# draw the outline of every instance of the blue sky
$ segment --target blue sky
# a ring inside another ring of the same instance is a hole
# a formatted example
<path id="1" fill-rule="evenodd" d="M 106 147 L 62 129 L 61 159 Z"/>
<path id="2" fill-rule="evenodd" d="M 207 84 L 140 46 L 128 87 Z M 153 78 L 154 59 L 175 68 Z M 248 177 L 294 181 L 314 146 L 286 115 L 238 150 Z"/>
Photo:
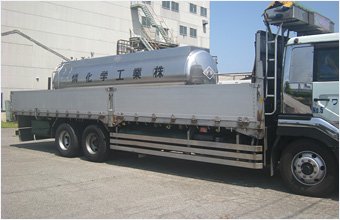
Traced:
<path id="1" fill-rule="evenodd" d="M 262 16 L 263 10 L 271 3 L 267 1 L 253 1 L 249 2 L 241 1 L 211 1 L 210 8 L 211 15 L 210 16 L 211 27 L 210 40 L 210 50 L 211 54 L 218 57 L 218 65 L 219 73 L 249 72 L 252 70 L 254 61 L 254 38 L 257 30 L 265 30 Z M 307 8 L 316 11 L 332 20 L 335 24 L 335 32 L 339 32 L 339 1 L 299 1 Z"/>

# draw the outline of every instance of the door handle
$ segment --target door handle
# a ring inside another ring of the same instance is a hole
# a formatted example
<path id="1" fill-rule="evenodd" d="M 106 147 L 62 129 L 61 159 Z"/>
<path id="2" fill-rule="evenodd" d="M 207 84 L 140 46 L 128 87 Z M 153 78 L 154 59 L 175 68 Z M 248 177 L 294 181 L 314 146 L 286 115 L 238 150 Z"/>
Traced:
<path id="1" fill-rule="evenodd" d="M 326 98 L 314 98 L 314 102 L 323 101 L 330 101 L 330 99 Z"/>

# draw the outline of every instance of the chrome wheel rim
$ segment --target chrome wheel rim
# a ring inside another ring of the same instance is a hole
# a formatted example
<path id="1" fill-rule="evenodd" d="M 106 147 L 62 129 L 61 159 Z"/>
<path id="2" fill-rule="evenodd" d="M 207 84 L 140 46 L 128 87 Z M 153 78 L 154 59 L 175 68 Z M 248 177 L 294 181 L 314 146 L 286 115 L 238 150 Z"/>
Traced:
<path id="1" fill-rule="evenodd" d="M 61 132 L 59 138 L 59 145 L 62 150 L 68 150 L 70 146 L 71 142 L 71 138 L 69 133 L 65 130 Z"/>
<path id="2" fill-rule="evenodd" d="M 98 152 L 99 146 L 98 148 L 99 142 L 98 144 L 99 140 L 98 137 L 95 133 L 92 133 L 88 134 L 86 138 L 86 143 L 85 141 L 87 151 L 91 154 L 96 154 Z"/>
<path id="3" fill-rule="evenodd" d="M 304 151 L 295 155 L 292 161 L 291 168 L 293 174 L 296 180 L 305 185 L 316 185 L 323 181 L 325 177 L 327 172 L 326 167 L 326 165 L 322 157 L 318 154 L 314 152 L 310 151 Z"/>

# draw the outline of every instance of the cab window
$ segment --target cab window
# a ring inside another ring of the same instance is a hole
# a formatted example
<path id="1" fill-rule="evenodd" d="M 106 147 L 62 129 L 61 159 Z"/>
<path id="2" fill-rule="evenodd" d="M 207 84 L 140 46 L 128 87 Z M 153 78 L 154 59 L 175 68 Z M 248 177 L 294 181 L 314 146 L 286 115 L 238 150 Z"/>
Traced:
<path id="1" fill-rule="evenodd" d="M 327 81 L 338 81 L 339 79 L 339 46 L 337 45 L 316 45 L 315 47 L 314 60 L 314 81 L 318 82 Z"/>
<path id="2" fill-rule="evenodd" d="M 311 83 L 313 78 L 313 46 L 307 45 L 298 45 L 300 46 L 293 47 L 291 55 L 290 68 L 290 72 L 289 81 L 292 83 L 300 83 L 302 82 L 307 83 Z"/>

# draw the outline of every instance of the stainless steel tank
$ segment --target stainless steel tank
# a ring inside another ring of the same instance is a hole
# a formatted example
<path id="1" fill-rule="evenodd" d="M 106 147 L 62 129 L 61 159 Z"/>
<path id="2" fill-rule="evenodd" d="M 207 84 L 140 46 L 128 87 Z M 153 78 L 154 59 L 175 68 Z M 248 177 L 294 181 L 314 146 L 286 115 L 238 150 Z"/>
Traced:
<path id="1" fill-rule="evenodd" d="M 122 55 L 111 56 L 73 61 L 62 63 L 57 69 L 53 81 L 53 86 L 55 89 L 71 87 L 108 85 L 127 84 L 154 83 L 174 83 L 174 82 L 186 84 L 215 84 L 217 80 L 217 67 L 216 63 L 210 54 L 205 49 L 189 46 L 165 49 Z"/>

